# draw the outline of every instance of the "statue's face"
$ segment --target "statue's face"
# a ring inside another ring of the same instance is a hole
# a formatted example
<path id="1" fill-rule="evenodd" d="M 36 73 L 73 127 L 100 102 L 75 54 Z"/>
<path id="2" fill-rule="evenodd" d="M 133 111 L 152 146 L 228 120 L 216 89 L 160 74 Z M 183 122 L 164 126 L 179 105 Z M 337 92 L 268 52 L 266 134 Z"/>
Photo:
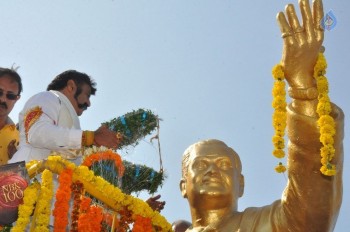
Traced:
<path id="1" fill-rule="evenodd" d="M 183 192 L 184 196 L 188 198 L 190 202 L 194 203 L 203 204 L 203 197 L 216 198 L 223 203 L 227 204 L 238 198 L 239 184 L 238 173 L 232 151 L 230 152 L 228 148 L 220 144 L 212 144 L 210 145 L 202 145 L 195 148 L 190 156 L 187 177 L 183 187 L 185 187 L 185 193 Z"/>

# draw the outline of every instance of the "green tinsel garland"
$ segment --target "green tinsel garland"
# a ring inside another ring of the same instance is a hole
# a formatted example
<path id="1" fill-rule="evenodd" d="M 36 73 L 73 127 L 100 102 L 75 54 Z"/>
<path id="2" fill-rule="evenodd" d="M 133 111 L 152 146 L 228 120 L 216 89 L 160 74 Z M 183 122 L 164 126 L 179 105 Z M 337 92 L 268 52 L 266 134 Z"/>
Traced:
<path id="1" fill-rule="evenodd" d="M 122 147 L 131 145 L 136 146 L 141 139 L 148 135 L 157 128 L 159 119 L 157 115 L 155 115 L 152 111 L 143 109 L 138 109 L 117 118 L 113 118 L 113 119 L 107 122 L 101 123 L 107 126 L 110 130 L 121 133 L 123 135 L 123 139 L 119 145 L 118 149 L 121 149 Z"/>
<path id="2" fill-rule="evenodd" d="M 125 170 L 124 174 L 122 178 L 122 184 L 121 188 L 123 192 L 129 194 L 133 192 L 139 192 L 143 190 L 147 190 L 151 194 L 155 193 L 160 185 L 161 187 L 165 178 L 165 177 L 163 172 L 157 172 L 153 169 L 144 165 L 133 164 L 133 163 L 124 160 L 123 163 Z"/>

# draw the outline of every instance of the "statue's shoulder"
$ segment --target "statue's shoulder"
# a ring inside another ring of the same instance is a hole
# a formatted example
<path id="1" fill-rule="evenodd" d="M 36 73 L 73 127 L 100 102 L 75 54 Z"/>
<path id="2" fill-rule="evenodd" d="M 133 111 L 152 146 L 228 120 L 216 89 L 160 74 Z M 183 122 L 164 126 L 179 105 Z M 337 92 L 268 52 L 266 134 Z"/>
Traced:
<path id="1" fill-rule="evenodd" d="M 250 207 L 245 209 L 242 213 L 242 215 L 240 223 L 240 227 L 241 231 L 273 231 L 272 226 L 273 222 L 271 221 L 272 215 L 275 215 L 279 210 L 281 206 L 281 202 L 282 201 L 278 200 L 272 203 L 272 204 L 260 207 Z"/>

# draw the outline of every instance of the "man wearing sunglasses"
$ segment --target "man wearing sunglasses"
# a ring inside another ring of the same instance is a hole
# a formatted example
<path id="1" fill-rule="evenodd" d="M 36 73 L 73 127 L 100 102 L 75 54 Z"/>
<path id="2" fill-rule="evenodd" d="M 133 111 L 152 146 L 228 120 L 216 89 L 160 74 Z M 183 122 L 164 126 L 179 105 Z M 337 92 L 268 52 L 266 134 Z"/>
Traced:
<path id="1" fill-rule="evenodd" d="M 22 85 L 21 78 L 15 70 L 6 68 L 0 68 L 0 165 L 6 164 L 16 151 L 16 146 L 19 141 L 19 133 L 14 123 L 10 118 L 9 115 L 18 99 L 20 98 L 20 94 L 22 91 Z"/>

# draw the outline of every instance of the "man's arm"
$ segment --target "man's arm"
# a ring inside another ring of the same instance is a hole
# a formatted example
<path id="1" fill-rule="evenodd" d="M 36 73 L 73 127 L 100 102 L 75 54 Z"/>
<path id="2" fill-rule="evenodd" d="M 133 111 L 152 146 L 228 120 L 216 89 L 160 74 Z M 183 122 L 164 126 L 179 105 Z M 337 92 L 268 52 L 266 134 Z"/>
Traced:
<path id="1" fill-rule="evenodd" d="M 30 99 L 26 104 L 21 117 L 21 130 L 24 130 L 27 142 L 34 147 L 52 150 L 73 149 L 80 149 L 81 147 L 82 130 L 78 129 L 57 126 L 60 112 L 60 101 L 58 97 L 50 92 L 42 92 Z"/>
<path id="2" fill-rule="evenodd" d="M 71 128 L 59 126 L 58 125 L 60 106 L 60 100 L 54 95 L 49 92 L 43 92 L 31 99 L 26 103 L 25 110 L 23 113 L 27 115 L 22 118 L 23 122 L 21 122 L 26 134 L 26 140 L 34 147 L 47 149 L 56 151 L 70 149 L 80 149 L 82 145 L 82 135 L 83 131 L 79 128 Z M 93 144 L 99 146 L 107 146 L 105 147 L 116 149 L 119 143 L 115 133 L 104 126 L 102 126 L 93 132 L 94 137 L 93 140 Z M 32 116 L 28 117 L 28 113 L 28 112 L 34 111 Z M 36 113 L 35 110 L 39 110 Z"/>

